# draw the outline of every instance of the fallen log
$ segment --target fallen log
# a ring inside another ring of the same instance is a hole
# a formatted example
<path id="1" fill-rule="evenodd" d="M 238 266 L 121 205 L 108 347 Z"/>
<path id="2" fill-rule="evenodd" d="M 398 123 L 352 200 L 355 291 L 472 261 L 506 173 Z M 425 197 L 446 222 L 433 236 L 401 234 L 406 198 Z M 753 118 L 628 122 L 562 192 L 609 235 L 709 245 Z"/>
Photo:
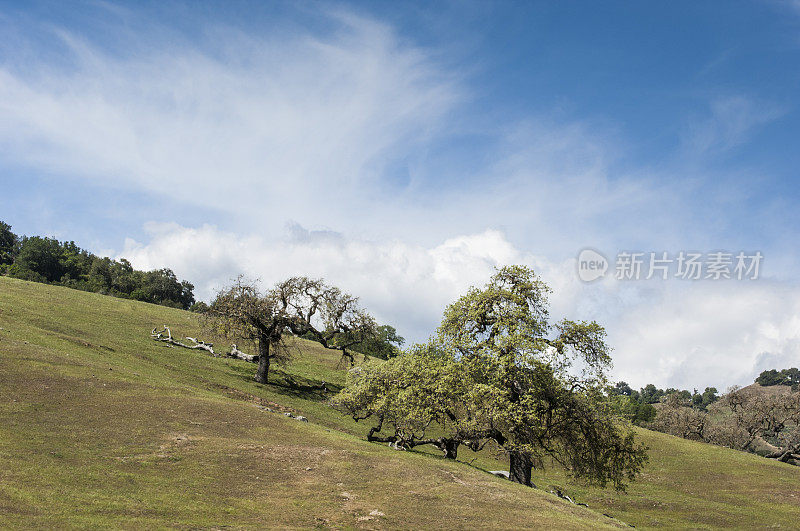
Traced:
<path id="1" fill-rule="evenodd" d="M 231 350 L 226 355 L 229 357 L 235 358 L 254 363 L 256 363 L 260 360 L 258 355 L 249 355 L 239 350 L 236 344 L 231 344 Z"/>
<path id="2" fill-rule="evenodd" d="M 194 349 L 202 349 L 208 351 L 216 357 L 219 356 L 214 352 L 213 348 L 213 344 L 209 343 L 206 343 L 202 341 L 192 337 L 186 336 L 185 340 L 186 339 L 193 341 L 195 345 L 188 347 Z"/>
<path id="3" fill-rule="evenodd" d="M 186 337 L 185 339 L 192 341 L 195 345 L 190 345 L 173 339 L 170 328 L 165 324 L 163 328 L 159 332 L 155 326 L 151 332 L 151 337 L 153 340 L 163 342 L 172 345 L 194 350 L 201 349 L 209 352 L 216 357 L 219 356 L 214 352 L 212 343 L 206 343 L 193 337 Z"/>

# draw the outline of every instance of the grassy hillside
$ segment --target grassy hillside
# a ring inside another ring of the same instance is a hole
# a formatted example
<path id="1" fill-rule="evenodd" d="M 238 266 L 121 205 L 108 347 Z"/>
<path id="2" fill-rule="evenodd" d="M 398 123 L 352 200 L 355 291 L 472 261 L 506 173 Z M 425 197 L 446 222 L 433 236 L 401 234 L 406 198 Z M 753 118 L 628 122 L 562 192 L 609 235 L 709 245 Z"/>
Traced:
<path id="1" fill-rule="evenodd" d="M 212 358 L 205 353 L 166 347 L 149 339 L 150 328 L 167 323 L 179 334 L 197 333 L 196 317 L 188 312 L 0 277 L 0 526 L 75 527 L 130 527 L 153 526 L 208 527 L 318 526 L 432 528 L 436 527 L 613 526 L 616 522 L 598 513 L 569 504 L 549 494 L 514 485 L 474 468 L 411 452 L 398 452 L 333 428 L 356 427 L 322 403 L 322 392 L 313 388 L 320 380 L 341 384 L 344 375 L 334 369 L 339 356 L 302 342 L 291 375 L 300 387 L 284 385 L 280 373 L 267 388 L 252 383 L 253 364 Z M 305 423 L 257 408 L 257 403 L 306 415 L 311 422 Z"/>
<path id="2" fill-rule="evenodd" d="M 462 450 L 459 463 L 448 462 L 428 453 L 400 452 L 362 440 L 365 427 L 329 408 L 319 384 L 324 380 L 332 393 L 344 380 L 344 372 L 336 369 L 339 355 L 306 341 L 296 341 L 296 361 L 283 372 L 275 371 L 268 387 L 252 382 L 253 364 L 211 357 L 203 351 L 169 348 L 148 339 L 151 328 L 168 323 L 176 335 L 198 335 L 196 316 L 183 311 L 0 277 L 0 527 L 18 526 L 127 527 L 156 526 L 207 527 L 319 526 L 352 527 L 590 527 L 619 525 L 608 514 L 637 526 L 695 527 L 795 525 L 800 517 L 800 469 L 746 454 L 641 430 L 642 437 L 652 450 L 645 476 L 624 495 L 573 484 L 553 469 L 533 479 L 542 488 L 555 484 L 591 508 L 576 507 L 541 490 L 533 490 L 493 477 L 484 471 L 507 466 L 490 451 L 477 455 Z M 260 405 L 309 417 L 307 424 L 262 409 Z"/>

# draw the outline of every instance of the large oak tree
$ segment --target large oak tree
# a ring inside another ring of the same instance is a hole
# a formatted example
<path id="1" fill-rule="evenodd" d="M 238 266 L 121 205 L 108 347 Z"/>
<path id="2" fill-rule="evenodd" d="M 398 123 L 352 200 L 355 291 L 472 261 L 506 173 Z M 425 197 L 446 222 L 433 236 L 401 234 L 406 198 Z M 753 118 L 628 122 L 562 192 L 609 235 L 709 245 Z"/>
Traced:
<path id="1" fill-rule="evenodd" d="M 478 449 L 490 441 L 509 455 L 510 479 L 530 486 L 533 466 L 543 466 L 547 459 L 554 460 L 575 475 L 602 485 L 610 482 L 620 489 L 640 471 L 646 458 L 645 448 L 635 442 L 632 429 L 617 413 L 605 393 L 610 358 L 604 331 L 597 323 L 566 321 L 550 324 L 547 306 L 548 287 L 527 267 L 513 266 L 500 269 L 483 289 L 474 288 L 447 308 L 436 338 L 427 346 L 418 346 L 397 359 L 381 364 L 370 364 L 359 370 L 338 401 L 358 419 L 373 417 L 376 421 L 369 434 L 370 439 L 389 441 L 396 445 L 410 447 L 420 444 L 434 444 L 442 449 L 447 457 L 455 458 L 459 443 Z M 391 428 L 388 436 L 376 435 L 387 425 Z M 432 431 L 445 434 L 430 439 L 426 434 Z"/>

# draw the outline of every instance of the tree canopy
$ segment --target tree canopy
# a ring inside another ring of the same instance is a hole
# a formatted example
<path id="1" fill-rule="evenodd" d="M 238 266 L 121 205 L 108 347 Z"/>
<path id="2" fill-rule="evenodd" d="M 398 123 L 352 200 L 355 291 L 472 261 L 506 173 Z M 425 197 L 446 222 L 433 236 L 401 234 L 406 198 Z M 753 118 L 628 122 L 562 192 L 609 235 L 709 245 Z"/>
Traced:
<path id="1" fill-rule="evenodd" d="M 656 415 L 656 409 L 651 405 L 669 401 L 674 394 L 680 399 L 680 403 L 699 410 L 705 411 L 720 398 L 716 387 L 707 387 L 701 394 L 696 388 L 693 392 L 673 388 L 661 389 L 652 384 L 648 384 L 638 391 L 632 389 L 626 382 L 622 381 L 608 387 L 607 392 L 616 399 L 617 407 L 621 411 L 637 425 L 642 425 L 653 420 Z"/>
<path id="2" fill-rule="evenodd" d="M 393 326 L 384 324 L 377 326 L 375 335 L 352 347 L 353 351 L 383 359 L 387 359 L 399 355 L 401 351 L 400 349 L 405 342 L 405 338 L 401 337 Z"/>
<path id="3" fill-rule="evenodd" d="M 11 230 L 11 226 L 4 222 L 0 221 L 0 265 L 13 263 L 15 254 L 17 253 L 18 238 Z"/>
<path id="4" fill-rule="evenodd" d="M 325 347 L 340 350 L 344 357 L 353 358 L 348 349 L 374 337 L 376 333 L 376 322 L 367 312 L 359 307 L 358 299 L 319 279 L 310 279 L 306 277 L 293 277 L 277 284 L 263 294 L 254 282 L 249 282 L 240 277 L 235 283 L 219 292 L 217 296 L 205 313 L 208 326 L 222 336 L 250 341 L 258 346 L 259 365 L 255 378 L 259 383 L 267 383 L 271 362 L 283 363 L 289 360 L 289 352 L 282 340 L 284 334 L 288 333 L 317 341 Z"/>
<path id="5" fill-rule="evenodd" d="M 755 381 L 755 382 L 763 386 L 770 386 L 779 385 L 790 386 L 796 391 L 800 385 L 800 369 L 796 368 L 789 368 L 778 371 L 779 370 L 774 369 L 762 371 Z"/>
<path id="6" fill-rule="evenodd" d="M 338 396 L 338 402 L 357 419 L 373 418 L 375 422 L 367 437 L 409 447 L 419 444 L 434 444 L 443 450 L 446 457 L 454 458 L 460 443 L 476 449 L 492 443 L 510 457 L 510 479 L 531 486 L 531 469 L 554 460 L 578 477 L 603 485 L 610 482 L 620 489 L 639 472 L 646 458 L 645 449 L 634 441 L 634 434 L 606 396 L 606 371 L 610 364 L 609 350 L 604 340 L 605 332 L 597 323 L 565 320 L 551 325 L 547 305 L 548 288 L 531 270 L 521 265 L 501 268 L 483 289 L 473 288 L 447 308 L 436 336 L 428 344 L 414 347 L 400 357 L 381 363 L 371 363 L 356 371 L 348 387 Z M 429 431 L 445 434 L 434 438 L 426 437 Z M 389 435 L 378 434 L 389 427 Z"/>
<path id="7" fill-rule="evenodd" d="M 72 288 L 179 308 L 188 309 L 195 301 L 193 293 L 194 286 L 186 281 L 179 281 L 173 271 L 165 268 L 146 272 L 137 270 L 125 259 L 117 260 L 97 256 L 69 241 L 62 242 L 53 238 L 35 236 L 18 238 L 7 223 L 0 222 L 0 273 L 25 280 L 60 285 Z"/>

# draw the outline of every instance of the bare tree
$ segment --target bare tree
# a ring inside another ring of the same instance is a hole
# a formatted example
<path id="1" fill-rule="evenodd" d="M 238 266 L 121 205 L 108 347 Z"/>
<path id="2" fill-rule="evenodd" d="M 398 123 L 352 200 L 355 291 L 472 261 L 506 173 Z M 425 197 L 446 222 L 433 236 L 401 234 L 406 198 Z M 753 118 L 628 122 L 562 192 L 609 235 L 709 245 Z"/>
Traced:
<path id="1" fill-rule="evenodd" d="M 744 389 L 732 389 L 722 400 L 719 406 L 729 411 L 728 420 L 731 446 L 744 450 L 754 450 L 754 446 L 758 443 L 769 450 L 765 457 L 795 464 L 800 463 L 800 392 L 766 394 L 749 392 Z"/>
<path id="2" fill-rule="evenodd" d="M 294 277 L 278 284 L 274 289 L 281 302 L 286 308 L 290 317 L 287 325 L 295 335 L 301 336 L 317 341 L 326 348 L 340 350 L 343 358 L 349 360 L 351 367 L 354 363 L 353 355 L 347 349 L 377 336 L 377 323 L 366 311 L 360 308 L 358 298 L 343 292 L 339 288 L 327 285 L 321 279 L 310 279 L 306 277 Z"/>
<path id="3" fill-rule="evenodd" d="M 320 280 L 303 277 L 293 277 L 280 283 L 265 293 L 260 292 L 256 284 L 239 277 L 231 286 L 221 290 L 206 313 L 207 325 L 217 333 L 226 337 L 255 343 L 258 348 L 258 367 L 255 380 L 261 383 L 267 383 L 271 363 L 287 363 L 290 358 L 290 352 L 283 340 L 284 334 L 289 333 L 315 340 L 326 347 L 341 350 L 344 356 L 350 356 L 346 349 L 376 334 L 376 324 L 373 318 L 358 306 L 358 299 Z"/>
<path id="4" fill-rule="evenodd" d="M 657 416 L 650 426 L 655 430 L 688 439 L 705 441 L 708 425 L 708 413 L 691 407 L 691 401 L 682 397 L 677 393 L 670 393 L 663 401 L 658 410 Z"/>
<path id="5" fill-rule="evenodd" d="M 658 409 L 657 418 L 648 426 L 653 429 L 688 439 L 698 440 L 740 450 L 757 453 L 769 458 L 796 465 L 800 464 L 800 392 L 764 393 L 751 389 L 734 387 L 712 406 L 709 413 L 691 407 L 689 401 L 674 393 L 667 396 Z"/>

